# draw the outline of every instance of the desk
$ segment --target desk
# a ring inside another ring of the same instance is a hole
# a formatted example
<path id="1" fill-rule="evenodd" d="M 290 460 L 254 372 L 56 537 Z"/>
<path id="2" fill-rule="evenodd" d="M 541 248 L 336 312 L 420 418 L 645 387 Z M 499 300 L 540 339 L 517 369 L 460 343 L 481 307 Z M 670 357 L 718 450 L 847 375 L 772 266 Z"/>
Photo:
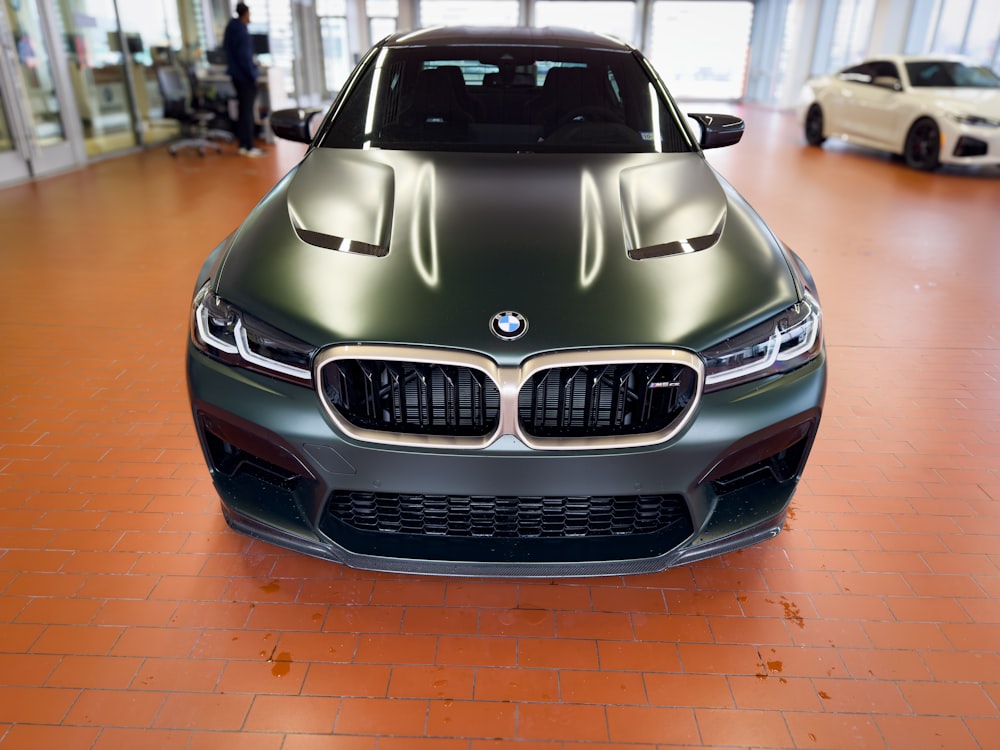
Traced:
<path id="1" fill-rule="evenodd" d="M 270 111 L 289 106 L 289 99 L 284 87 L 284 71 L 274 68 L 268 68 L 261 71 L 261 75 L 258 79 L 257 105 L 255 109 L 255 121 L 261 129 L 261 137 L 268 143 L 274 143 L 274 137 L 269 124 Z M 234 125 L 237 118 L 237 107 L 235 89 L 230 78 L 221 66 L 213 66 L 197 76 L 199 83 L 202 87 L 206 106 Z"/>

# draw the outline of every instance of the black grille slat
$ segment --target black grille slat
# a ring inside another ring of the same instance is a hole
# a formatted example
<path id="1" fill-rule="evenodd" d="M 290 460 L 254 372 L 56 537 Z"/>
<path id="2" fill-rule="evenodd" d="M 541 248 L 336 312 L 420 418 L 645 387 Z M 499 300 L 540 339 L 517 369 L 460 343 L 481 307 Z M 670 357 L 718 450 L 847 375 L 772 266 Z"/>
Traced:
<path id="1" fill-rule="evenodd" d="M 524 432 L 536 437 L 591 437 L 641 434 L 665 429 L 681 416 L 695 394 L 697 379 L 695 371 L 684 365 L 669 363 L 641 363 L 637 364 L 605 364 L 548 369 L 535 374 L 522 388 L 519 400 L 519 421 Z"/>
<path id="2" fill-rule="evenodd" d="M 612 416 L 609 421 L 611 425 L 618 429 L 623 428 L 627 423 L 627 405 L 628 382 L 634 368 L 630 368 L 618 375 L 612 394 L 610 415 Z M 599 388 L 601 380 L 595 378 L 594 389 Z"/>
<path id="3" fill-rule="evenodd" d="M 460 538 L 530 539 L 535 538 L 596 538 L 658 533 L 689 519 L 683 498 L 674 495 L 512 497 L 420 495 L 360 492 L 335 492 L 330 498 L 326 513 L 347 526 L 362 531 Z"/>
<path id="4" fill-rule="evenodd" d="M 349 359 L 336 361 L 323 369 L 321 387 L 329 403 L 352 424 L 360 428 L 401 433 L 458 436 L 484 436 L 496 429 L 499 417 L 499 392 L 495 384 L 483 372 L 469 367 L 431 363 Z"/>

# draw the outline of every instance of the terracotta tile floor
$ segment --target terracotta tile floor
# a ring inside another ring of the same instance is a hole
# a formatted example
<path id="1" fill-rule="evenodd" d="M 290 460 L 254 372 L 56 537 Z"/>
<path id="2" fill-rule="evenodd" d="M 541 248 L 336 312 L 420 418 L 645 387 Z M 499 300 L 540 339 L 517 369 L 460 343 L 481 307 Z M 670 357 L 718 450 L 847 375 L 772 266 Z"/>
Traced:
<path id="1" fill-rule="evenodd" d="M 760 547 L 665 573 L 631 578 L 537 581 L 414 578 L 358 572 L 279 550 L 231 533 L 224 524 L 191 427 L 182 369 L 188 300 L 202 259 L 303 150 L 281 143 L 264 159 L 168 157 L 162 149 L 95 164 L 85 170 L 0 192 L 0 748 L 336 749 L 531 750 L 674 747 L 1000 749 L 1000 171 L 915 173 L 886 158 L 840 146 L 805 149 L 790 115 L 748 107 L 749 130 L 742 145 L 710 154 L 713 161 L 813 268 L 824 298 L 832 376 L 822 430 L 784 535 Z"/>

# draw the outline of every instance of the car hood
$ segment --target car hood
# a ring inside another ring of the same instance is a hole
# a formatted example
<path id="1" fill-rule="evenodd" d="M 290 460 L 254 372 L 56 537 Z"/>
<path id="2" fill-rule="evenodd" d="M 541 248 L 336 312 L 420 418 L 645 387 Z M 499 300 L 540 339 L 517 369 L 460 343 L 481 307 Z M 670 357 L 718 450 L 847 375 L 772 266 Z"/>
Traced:
<path id="1" fill-rule="evenodd" d="M 217 293 L 250 314 L 320 347 L 333 342 L 408 343 L 462 348 L 488 353 L 501 363 L 518 361 L 534 352 L 582 347 L 671 345 L 699 351 L 793 304 L 800 292 L 783 248 L 744 200 L 697 154 L 491 154 L 315 149 L 265 197 L 233 237 L 216 278 Z M 528 319 L 525 337 L 511 342 L 497 340 L 489 330 L 493 315 L 514 310 Z"/>
<path id="2" fill-rule="evenodd" d="M 934 100 L 948 109 L 994 119 L 1000 119 L 1000 89 L 976 88 L 943 88 L 923 88 L 914 90 L 920 97 Z"/>

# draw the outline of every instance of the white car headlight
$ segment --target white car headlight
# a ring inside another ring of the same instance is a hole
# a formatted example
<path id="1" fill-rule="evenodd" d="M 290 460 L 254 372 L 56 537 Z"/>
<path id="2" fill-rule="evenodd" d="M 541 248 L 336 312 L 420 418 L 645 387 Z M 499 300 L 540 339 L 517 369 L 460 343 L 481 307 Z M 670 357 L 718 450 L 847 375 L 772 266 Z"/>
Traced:
<path id="1" fill-rule="evenodd" d="M 316 348 L 240 311 L 214 294 L 209 280 L 200 290 L 193 300 L 191 330 L 192 341 L 199 350 L 224 361 L 304 384 L 312 381 L 311 364 Z"/>
<path id="2" fill-rule="evenodd" d="M 705 391 L 709 392 L 795 369 L 816 358 L 822 350 L 822 314 L 817 300 L 807 292 L 803 300 L 767 321 L 729 339 L 719 345 L 701 353 L 706 367 Z"/>
<path id="3" fill-rule="evenodd" d="M 948 118 L 955 122 L 963 125 L 981 127 L 1000 128 L 1000 120 L 969 114 L 947 113 Z"/>

